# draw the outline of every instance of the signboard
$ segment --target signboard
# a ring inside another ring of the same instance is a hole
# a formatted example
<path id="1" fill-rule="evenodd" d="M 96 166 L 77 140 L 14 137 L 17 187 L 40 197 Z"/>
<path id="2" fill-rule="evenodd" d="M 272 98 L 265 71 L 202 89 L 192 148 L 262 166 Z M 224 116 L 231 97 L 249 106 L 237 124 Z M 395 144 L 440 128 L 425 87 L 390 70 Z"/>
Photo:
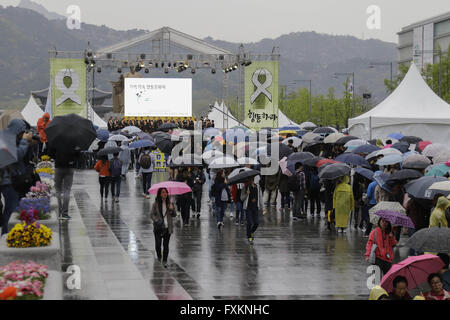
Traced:
<path id="1" fill-rule="evenodd" d="M 146 117 L 192 117 L 192 79 L 178 79 L 156 78 L 125 78 L 125 116 Z"/>
<path id="2" fill-rule="evenodd" d="M 249 66 L 245 67 L 245 113 L 244 124 L 248 127 L 258 130 L 264 127 L 269 127 L 278 128 L 278 105 L 279 61 L 255 61 Z"/>
<path id="3" fill-rule="evenodd" d="M 50 58 L 51 95 L 52 117 L 73 113 L 86 118 L 86 67 L 83 59 L 72 59 Z"/>
<path id="4" fill-rule="evenodd" d="M 167 167 L 165 156 L 164 152 L 163 154 L 158 148 L 157 150 L 153 151 L 155 161 L 154 165 L 154 169 L 160 171 L 165 171 Z"/>

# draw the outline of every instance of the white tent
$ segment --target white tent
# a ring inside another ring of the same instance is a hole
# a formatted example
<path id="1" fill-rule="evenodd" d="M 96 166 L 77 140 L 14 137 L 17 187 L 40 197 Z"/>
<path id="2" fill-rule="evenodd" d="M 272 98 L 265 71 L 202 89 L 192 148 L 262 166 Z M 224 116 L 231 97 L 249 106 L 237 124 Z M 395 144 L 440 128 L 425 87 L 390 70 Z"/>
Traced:
<path id="1" fill-rule="evenodd" d="M 377 106 L 366 113 L 355 118 L 349 120 L 349 134 L 365 139 L 386 138 L 390 133 L 399 132 L 404 135 L 417 136 L 423 139 L 450 145 L 450 105 L 443 100 L 432 91 L 423 79 L 416 66 L 412 64 L 404 79 L 393 93 Z"/>
<path id="2" fill-rule="evenodd" d="M 214 120 L 215 128 L 226 129 L 233 128 L 231 127 L 239 126 L 239 122 L 234 119 L 234 117 L 223 102 L 220 106 L 217 101 L 216 101 L 214 105 L 215 108 L 212 109 L 208 115 L 208 119 L 212 121 L 213 120 Z"/>
<path id="3" fill-rule="evenodd" d="M 93 110 L 90 104 L 89 105 L 89 112 L 92 112 L 93 114 L 93 124 L 99 127 L 100 128 L 107 128 L 107 124 L 104 120 L 99 117 L 97 113 Z"/>
<path id="4" fill-rule="evenodd" d="M 37 123 L 38 119 L 42 117 L 44 113 L 40 107 L 38 105 L 32 96 L 31 94 L 30 97 L 26 105 L 21 112 L 22 115 L 25 120 L 32 126 L 37 126 Z"/>
<path id="5" fill-rule="evenodd" d="M 300 126 L 291 120 L 279 109 L 278 112 L 278 127 L 290 126 L 291 125 L 296 126 Z"/>

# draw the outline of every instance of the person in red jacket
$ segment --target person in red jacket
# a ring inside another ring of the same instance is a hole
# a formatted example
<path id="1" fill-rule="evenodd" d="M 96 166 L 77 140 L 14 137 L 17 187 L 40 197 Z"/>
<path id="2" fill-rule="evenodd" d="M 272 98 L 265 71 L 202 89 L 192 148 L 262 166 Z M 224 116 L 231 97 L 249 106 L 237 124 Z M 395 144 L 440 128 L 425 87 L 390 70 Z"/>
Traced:
<path id="1" fill-rule="evenodd" d="M 40 138 L 40 155 L 44 153 L 44 149 L 46 148 L 46 145 L 45 145 L 48 141 L 45 131 L 45 130 L 50 123 L 51 122 L 49 113 L 47 111 L 42 117 L 38 119 L 37 126 L 37 130 L 39 134 Z"/>
<path id="2" fill-rule="evenodd" d="M 370 235 L 366 247 L 366 251 L 365 255 L 366 261 L 368 261 L 373 245 L 376 244 L 377 246 L 375 253 L 376 255 L 376 259 L 375 264 L 379 266 L 384 275 L 391 269 L 393 258 L 393 247 L 396 246 L 397 242 L 393 233 L 391 223 L 387 220 L 381 218 L 378 222 L 378 226 L 374 231 L 373 229 Z M 376 239 L 374 242 L 374 237 Z"/>

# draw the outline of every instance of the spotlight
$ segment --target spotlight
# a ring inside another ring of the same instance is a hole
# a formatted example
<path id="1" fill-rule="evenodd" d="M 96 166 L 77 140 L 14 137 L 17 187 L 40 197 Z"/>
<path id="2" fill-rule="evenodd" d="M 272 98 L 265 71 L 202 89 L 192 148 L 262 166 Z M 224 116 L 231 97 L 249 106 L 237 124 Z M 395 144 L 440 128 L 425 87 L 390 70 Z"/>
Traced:
<path id="1" fill-rule="evenodd" d="M 177 67 L 177 63 L 175 61 L 173 64 L 174 69 L 175 68 Z"/>
<path id="2" fill-rule="evenodd" d="M 192 54 L 188 54 L 187 56 L 187 60 L 192 60 L 193 59 L 193 55 Z"/>
<path id="3" fill-rule="evenodd" d="M 156 62 L 155 64 L 155 68 L 158 68 L 158 63 Z"/>
<path id="4" fill-rule="evenodd" d="M 164 62 L 161 63 L 161 68 L 165 67 L 164 66 Z"/>
<path id="5" fill-rule="evenodd" d="M 196 73 L 196 69 L 194 68 L 192 68 L 191 71 L 192 74 L 195 74 Z"/>
<path id="6" fill-rule="evenodd" d="M 118 73 L 122 73 L 122 69 L 119 67 L 117 70 Z"/>
<path id="7" fill-rule="evenodd" d="M 144 60 L 146 56 L 145 54 L 141 54 L 140 57 L 140 59 Z"/>
<path id="8" fill-rule="evenodd" d="M 92 55 L 92 51 L 87 51 L 86 55 L 88 56 L 86 57 L 91 57 Z"/>
<path id="9" fill-rule="evenodd" d="M 88 65 L 89 65 L 89 60 L 86 56 L 85 58 L 85 64 Z"/>
<path id="10" fill-rule="evenodd" d="M 90 66 L 92 69 L 95 65 L 95 61 L 93 60 L 91 60 L 90 65 Z"/>
<path id="11" fill-rule="evenodd" d="M 101 67 L 98 67 L 97 70 L 98 73 L 101 73 Z"/>
<path id="12" fill-rule="evenodd" d="M 171 63 L 169 61 L 168 65 L 169 69 L 171 67 Z"/>
<path id="13" fill-rule="evenodd" d="M 149 62 L 149 67 L 152 67 L 153 65 L 153 64 L 150 60 Z"/>
<path id="14" fill-rule="evenodd" d="M 149 69 L 147 68 L 145 68 L 144 72 L 147 73 L 149 73 Z"/>
<path id="15" fill-rule="evenodd" d="M 143 68 L 145 67 L 145 63 L 142 61 L 140 61 L 139 64 L 140 67 Z"/>
<path id="16" fill-rule="evenodd" d="M 164 70 L 164 73 L 167 74 L 169 73 L 169 69 L 167 66 Z"/>
<path id="17" fill-rule="evenodd" d="M 216 69 L 213 68 L 211 71 L 212 74 L 215 74 L 216 73 Z"/>
<path id="18" fill-rule="evenodd" d="M 219 60 L 224 60 L 224 55 L 219 55 Z"/>
<path id="19" fill-rule="evenodd" d="M 238 65 L 236 63 L 234 66 L 233 64 L 232 70 L 237 70 L 238 69 Z"/>
<path id="20" fill-rule="evenodd" d="M 247 61 L 244 61 L 244 66 L 248 66 L 252 64 L 253 63 L 249 60 L 245 60 Z"/>
<path id="21" fill-rule="evenodd" d="M 140 72 L 142 68 L 141 67 L 138 63 L 135 68 L 136 73 L 137 72 Z"/>

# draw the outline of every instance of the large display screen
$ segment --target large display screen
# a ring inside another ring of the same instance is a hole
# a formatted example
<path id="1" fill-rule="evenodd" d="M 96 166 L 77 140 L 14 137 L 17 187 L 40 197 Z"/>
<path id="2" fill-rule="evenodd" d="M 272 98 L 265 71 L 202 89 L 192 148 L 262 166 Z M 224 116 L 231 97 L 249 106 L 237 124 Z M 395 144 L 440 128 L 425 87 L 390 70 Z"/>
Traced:
<path id="1" fill-rule="evenodd" d="M 192 79 L 146 78 L 125 78 L 125 116 L 156 117 L 192 117 Z"/>

